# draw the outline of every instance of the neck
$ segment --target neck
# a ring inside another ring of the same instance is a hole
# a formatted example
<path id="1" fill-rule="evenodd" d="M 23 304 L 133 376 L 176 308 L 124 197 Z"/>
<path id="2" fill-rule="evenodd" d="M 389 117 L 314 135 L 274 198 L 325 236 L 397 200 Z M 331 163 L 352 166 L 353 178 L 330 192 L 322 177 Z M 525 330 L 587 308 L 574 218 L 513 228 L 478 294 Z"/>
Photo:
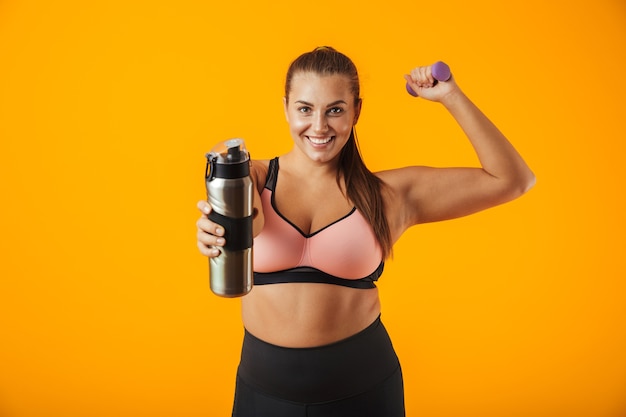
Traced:
<path id="1" fill-rule="evenodd" d="M 303 176 L 317 178 L 330 177 L 335 180 L 339 166 L 339 156 L 330 161 L 321 162 L 312 160 L 307 156 L 303 154 L 296 149 L 293 149 L 281 157 L 281 166 L 287 165 L 288 169 L 293 172 Z"/>

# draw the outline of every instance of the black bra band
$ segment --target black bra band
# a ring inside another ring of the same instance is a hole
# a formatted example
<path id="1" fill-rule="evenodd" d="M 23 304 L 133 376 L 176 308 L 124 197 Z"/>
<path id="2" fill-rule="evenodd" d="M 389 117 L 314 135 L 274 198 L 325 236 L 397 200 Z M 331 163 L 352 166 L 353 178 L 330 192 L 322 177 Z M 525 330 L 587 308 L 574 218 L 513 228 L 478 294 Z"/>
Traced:
<path id="1" fill-rule="evenodd" d="M 319 283 L 330 284 L 359 289 L 369 289 L 376 288 L 375 282 L 382 274 L 384 267 L 384 262 L 381 262 L 376 270 L 368 276 L 360 279 L 346 279 L 337 277 L 326 273 L 315 268 L 307 267 L 298 267 L 286 270 L 268 273 L 254 272 L 254 285 L 262 285 L 284 283 Z"/>

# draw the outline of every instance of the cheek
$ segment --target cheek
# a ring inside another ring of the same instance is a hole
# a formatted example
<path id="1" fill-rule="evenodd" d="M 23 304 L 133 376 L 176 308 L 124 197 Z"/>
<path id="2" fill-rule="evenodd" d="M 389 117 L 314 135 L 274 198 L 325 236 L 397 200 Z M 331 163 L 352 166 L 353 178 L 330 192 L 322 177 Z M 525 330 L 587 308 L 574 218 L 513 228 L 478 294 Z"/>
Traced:
<path id="1" fill-rule="evenodd" d="M 292 131 L 297 131 L 306 130 L 310 125 L 311 124 L 303 120 L 299 119 L 295 119 L 290 122 L 290 126 Z"/>
<path id="2" fill-rule="evenodd" d="M 353 125 L 346 119 L 335 125 L 335 131 L 339 134 L 345 135 L 350 133 L 352 130 Z"/>
<path id="3" fill-rule="evenodd" d="M 288 123 L 291 131 L 295 133 L 297 133 L 303 130 L 306 130 L 310 124 L 309 122 L 302 118 L 294 117 L 293 116 L 288 118 Z"/>

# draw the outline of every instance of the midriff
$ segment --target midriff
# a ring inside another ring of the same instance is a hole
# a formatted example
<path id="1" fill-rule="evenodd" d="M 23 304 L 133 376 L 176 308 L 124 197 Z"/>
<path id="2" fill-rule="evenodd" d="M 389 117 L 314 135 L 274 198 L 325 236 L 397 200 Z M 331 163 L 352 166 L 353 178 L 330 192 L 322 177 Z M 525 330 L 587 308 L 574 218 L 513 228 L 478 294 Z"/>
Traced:
<path id="1" fill-rule="evenodd" d="M 347 338 L 363 330 L 375 320 L 380 313 L 380 302 L 377 288 L 369 289 L 357 289 L 328 284 L 306 283 L 285 283 L 259 286 L 255 286 L 251 292 L 242 298 L 242 317 L 245 328 L 254 336 L 269 343 L 280 346 L 297 348 L 323 346 Z"/>

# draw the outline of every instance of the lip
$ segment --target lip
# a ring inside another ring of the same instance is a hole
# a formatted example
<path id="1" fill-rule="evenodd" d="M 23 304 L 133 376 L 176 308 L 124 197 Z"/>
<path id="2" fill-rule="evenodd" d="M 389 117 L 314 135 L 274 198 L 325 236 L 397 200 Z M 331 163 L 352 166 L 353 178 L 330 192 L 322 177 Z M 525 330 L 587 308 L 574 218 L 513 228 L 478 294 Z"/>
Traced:
<path id="1" fill-rule="evenodd" d="M 308 142 L 314 146 L 318 146 L 319 147 L 324 146 L 332 142 L 335 138 L 335 136 L 306 136 Z"/>

